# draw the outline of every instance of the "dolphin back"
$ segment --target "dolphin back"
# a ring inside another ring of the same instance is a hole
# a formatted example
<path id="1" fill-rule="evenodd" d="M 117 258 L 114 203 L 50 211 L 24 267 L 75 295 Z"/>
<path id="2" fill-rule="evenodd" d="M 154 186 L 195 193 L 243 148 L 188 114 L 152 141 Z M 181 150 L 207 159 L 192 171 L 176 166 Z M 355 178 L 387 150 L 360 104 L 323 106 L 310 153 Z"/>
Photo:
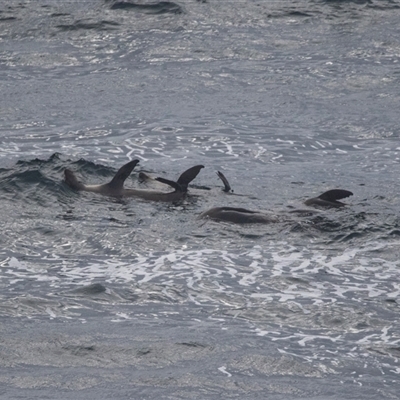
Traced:
<path id="1" fill-rule="evenodd" d="M 331 201 L 334 202 L 341 199 L 346 198 L 353 195 L 353 193 L 349 191 L 340 189 L 335 189 L 325 192 L 319 196 L 318 197 L 323 200 L 327 201 Z"/>
<path id="2" fill-rule="evenodd" d="M 226 207 L 216 207 L 208 210 L 200 214 L 200 218 L 207 218 L 212 219 L 218 221 L 222 221 L 235 223 L 240 224 L 267 224 L 277 222 L 277 219 L 273 216 L 268 215 L 260 212 L 253 211 L 246 209 L 242 208 Z"/>

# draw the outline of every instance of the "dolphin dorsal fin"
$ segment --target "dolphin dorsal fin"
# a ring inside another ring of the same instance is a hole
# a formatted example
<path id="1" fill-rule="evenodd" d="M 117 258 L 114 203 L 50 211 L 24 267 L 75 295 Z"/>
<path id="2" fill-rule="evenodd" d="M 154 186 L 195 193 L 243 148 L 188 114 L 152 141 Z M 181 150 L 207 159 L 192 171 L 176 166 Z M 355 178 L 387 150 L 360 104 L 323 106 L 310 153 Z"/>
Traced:
<path id="1" fill-rule="evenodd" d="M 158 177 L 154 179 L 157 181 L 166 184 L 170 186 L 176 190 L 174 191 L 183 192 L 187 190 L 183 190 L 183 189 L 179 183 L 163 178 L 159 177 Z"/>
<path id="2" fill-rule="evenodd" d="M 353 193 L 349 191 L 340 189 L 334 189 L 323 193 L 323 194 L 317 197 L 323 200 L 334 202 L 341 199 L 348 197 L 353 195 Z"/>
<path id="3" fill-rule="evenodd" d="M 183 191 L 187 191 L 188 186 L 196 177 L 200 171 L 205 166 L 201 165 L 197 165 L 190 168 L 181 174 L 177 182 L 181 187 Z"/>
<path id="4" fill-rule="evenodd" d="M 218 171 L 217 170 L 217 174 L 219 178 L 220 178 L 224 185 L 224 187 L 223 191 L 228 193 L 229 192 L 231 191 L 231 187 L 228 180 L 227 179 L 222 172 Z"/>
<path id="5" fill-rule="evenodd" d="M 175 191 L 182 192 L 187 192 L 188 186 L 191 181 L 194 180 L 200 171 L 205 166 L 201 165 L 197 165 L 197 166 L 192 167 L 181 174 L 177 182 L 172 181 L 164 178 L 158 177 L 155 180 L 168 185 L 175 189 Z"/>
<path id="6" fill-rule="evenodd" d="M 110 188 L 117 190 L 121 190 L 123 187 L 125 181 L 129 176 L 135 167 L 139 162 L 139 160 L 135 159 L 124 165 L 119 169 L 113 179 L 108 184 Z"/>

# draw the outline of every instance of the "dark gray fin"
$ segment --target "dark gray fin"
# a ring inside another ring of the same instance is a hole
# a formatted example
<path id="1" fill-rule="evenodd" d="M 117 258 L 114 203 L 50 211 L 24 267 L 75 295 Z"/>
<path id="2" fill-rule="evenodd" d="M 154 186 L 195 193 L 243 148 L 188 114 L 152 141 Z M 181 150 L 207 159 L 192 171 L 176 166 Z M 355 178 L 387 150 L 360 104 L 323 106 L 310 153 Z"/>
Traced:
<path id="1" fill-rule="evenodd" d="M 222 172 L 218 171 L 217 170 L 217 174 L 219 178 L 220 178 L 224 185 L 224 187 L 223 191 L 225 192 L 229 192 L 231 191 L 231 187 L 227 179 Z"/>
<path id="2" fill-rule="evenodd" d="M 155 180 L 168 185 L 175 189 L 175 191 L 182 192 L 186 192 L 189 184 L 192 180 L 194 180 L 200 171 L 205 166 L 201 165 L 197 165 L 197 166 L 192 167 L 181 174 L 177 182 L 172 181 L 161 177 L 155 178 Z"/>
<path id="3" fill-rule="evenodd" d="M 348 197 L 353 195 L 353 193 L 349 191 L 340 189 L 335 189 L 322 193 L 318 198 L 326 201 L 335 202 L 338 200 Z"/>
<path id="4" fill-rule="evenodd" d="M 188 190 L 184 190 L 180 184 L 176 182 L 163 178 L 157 177 L 159 178 L 155 178 L 155 180 L 168 185 L 175 189 L 175 191 L 181 192 L 185 192 Z"/>
<path id="5" fill-rule="evenodd" d="M 66 184 L 73 189 L 79 191 L 79 190 L 83 190 L 85 187 L 85 185 L 83 183 L 79 182 L 74 173 L 70 170 L 69 169 L 65 169 L 64 171 L 65 181 Z"/>
<path id="6" fill-rule="evenodd" d="M 129 176 L 135 167 L 139 162 L 139 160 L 135 159 L 124 165 L 120 168 L 114 177 L 108 184 L 109 187 L 115 190 L 121 190 L 123 187 L 125 181 Z"/>
<path id="7" fill-rule="evenodd" d="M 197 166 L 192 167 L 187 170 L 181 174 L 177 182 L 181 187 L 183 191 L 187 191 L 188 186 L 196 177 L 200 171 L 205 166 L 201 165 L 197 165 Z"/>

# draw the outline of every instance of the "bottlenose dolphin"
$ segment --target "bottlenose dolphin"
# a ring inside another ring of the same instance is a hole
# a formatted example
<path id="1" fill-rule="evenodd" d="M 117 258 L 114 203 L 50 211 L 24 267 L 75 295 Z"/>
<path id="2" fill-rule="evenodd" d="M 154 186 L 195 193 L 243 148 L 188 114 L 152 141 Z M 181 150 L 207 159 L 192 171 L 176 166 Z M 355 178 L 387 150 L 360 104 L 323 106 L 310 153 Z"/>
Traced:
<path id="1" fill-rule="evenodd" d="M 207 218 L 218 221 L 223 221 L 237 223 L 241 224 L 250 223 L 257 223 L 266 224 L 276 222 L 278 221 L 276 217 L 262 212 L 254 211 L 243 208 L 229 207 L 214 207 L 200 214 L 199 218 Z M 224 188 L 222 190 L 226 193 L 232 193 L 233 191 L 230 186 L 229 182 L 222 172 L 217 171 L 218 176 L 224 184 Z"/>
<path id="2" fill-rule="evenodd" d="M 265 214 L 261 212 L 253 211 L 246 209 L 242 208 L 226 207 L 216 207 L 208 210 L 200 214 L 199 218 L 207 218 L 219 221 L 223 221 L 237 223 L 241 224 L 248 223 L 256 223 L 267 224 L 279 221 L 277 218 L 271 215 Z"/>
<path id="3" fill-rule="evenodd" d="M 223 221 L 241 224 L 250 223 L 258 223 L 267 224 L 280 221 L 276 216 L 262 212 L 249 210 L 244 208 L 226 207 L 214 207 L 200 214 L 199 218 L 207 218 L 219 221 Z M 309 206 L 336 207 L 342 207 L 346 205 L 337 200 L 353 195 L 353 193 L 349 191 L 340 189 L 334 189 L 326 192 L 315 198 L 309 199 L 304 203 Z M 225 176 L 218 170 L 217 175 L 222 181 L 224 185 L 223 191 L 227 193 L 231 192 L 231 187 Z M 296 210 L 289 213 L 295 213 L 309 215 L 310 212 L 306 210 Z"/>
<path id="4" fill-rule="evenodd" d="M 75 190 L 92 192 L 114 197 L 138 197 L 146 200 L 172 202 L 182 199 L 187 193 L 189 183 L 195 178 L 204 166 L 200 165 L 195 166 L 183 172 L 176 182 L 162 178 L 156 178 L 156 180 L 172 187 L 175 190 L 171 192 L 137 189 L 125 189 L 123 184 L 140 160 L 133 160 L 120 168 L 114 177 L 109 183 L 97 185 L 86 185 L 79 181 L 71 170 L 67 169 L 64 172 L 66 184 Z"/>
<path id="5" fill-rule="evenodd" d="M 339 201 L 338 200 L 348 197 L 353 195 L 353 193 L 349 191 L 340 189 L 334 189 L 326 192 L 317 197 L 306 200 L 304 204 L 308 206 L 317 206 L 327 208 L 337 208 L 345 206 L 346 204 Z"/>

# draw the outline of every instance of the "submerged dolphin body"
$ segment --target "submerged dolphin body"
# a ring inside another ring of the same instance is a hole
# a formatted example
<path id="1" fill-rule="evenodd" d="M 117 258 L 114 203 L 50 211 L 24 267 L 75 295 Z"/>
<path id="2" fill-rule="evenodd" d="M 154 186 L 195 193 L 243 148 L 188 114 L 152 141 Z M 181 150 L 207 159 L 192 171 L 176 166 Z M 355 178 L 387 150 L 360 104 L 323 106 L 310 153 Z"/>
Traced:
<path id="1" fill-rule="evenodd" d="M 256 223 L 267 224 L 279 221 L 274 216 L 263 213 L 242 208 L 228 207 L 214 207 L 200 214 L 199 218 L 207 218 L 218 221 L 222 221 L 235 223 L 242 224 L 249 223 L 253 224 Z"/>
<path id="2" fill-rule="evenodd" d="M 353 195 L 353 193 L 349 191 L 341 189 L 334 189 L 326 192 L 317 197 L 306 200 L 304 204 L 308 206 L 314 206 L 328 208 L 339 208 L 347 205 L 337 200 L 339 200 Z"/>
<path id="3" fill-rule="evenodd" d="M 279 221 L 275 216 L 271 215 L 261 212 L 249 210 L 244 208 L 228 207 L 214 207 L 200 214 L 199 218 L 206 218 L 218 221 L 232 222 L 233 223 L 244 224 L 248 223 L 253 224 L 257 223 L 260 224 L 267 224 Z M 226 193 L 232 193 L 233 191 L 230 186 L 229 182 L 222 172 L 218 171 L 217 174 L 219 178 L 220 178 L 224 185 L 223 191 Z"/>
<path id="4" fill-rule="evenodd" d="M 191 168 L 182 173 L 177 182 L 172 181 L 162 178 L 156 178 L 156 180 L 170 186 L 176 190 L 170 192 L 136 189 L 125 189 L 123 184 L 140 160 L 133 160 L 120 168 L 114 177 L 109 183 L 97 185 L 86 185 L 79 181 L 71 170 L 67 169 L 64 172 L 66 184 L 76 191 L 86 191 L 114 197 L 136 197 L 146 200 L 172 202 L 182 199 L 187 193 L 189 183 L 194 180 L 204 165 L 198 165 Z"/>
<path id="5" fill-rule="evenodd" d="M 207 218 L 218 221 L 222 221 L 243 224 L 256 224 L 254 223 L 266 224 L 278 222 L 279 220 L 276 216 L 262 212 L 249 210 L 244 208 L 226 207 L 214 207 L 200 214 L 199 218 Z M 336 207 L 336 208 L 345 206 L 345 204 L 338 201 L 339 200 L 353 195 L 353 193 L 349 191 L 340 189 L 334 189 L 326 192 L 315 198 L 308 199 L 305 203 L 308 206 L 318 206 L 327 208 Z M 224 187 L 223 191 L 227 193 L 231 192 L 231 187 L 225 176 L 219 171 L 217 174 L 225 186 Z M 290 213 L 309 215 L 310 211 L 304 210 L 297 210 Z"/>

